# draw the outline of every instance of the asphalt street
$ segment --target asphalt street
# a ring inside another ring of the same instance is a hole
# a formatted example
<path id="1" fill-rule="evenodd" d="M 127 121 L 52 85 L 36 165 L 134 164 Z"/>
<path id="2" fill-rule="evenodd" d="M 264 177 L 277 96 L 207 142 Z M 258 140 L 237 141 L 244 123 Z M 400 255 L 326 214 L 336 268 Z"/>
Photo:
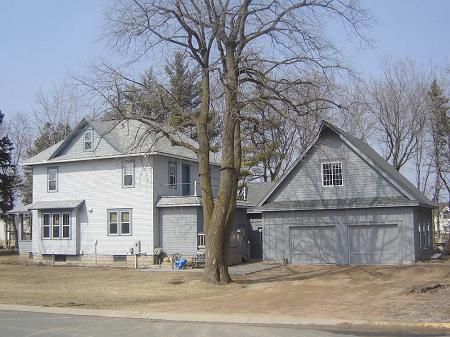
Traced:
<path id="1" fill-rule="evenodd" d="M 202 323 L 166 321 L 154 321 L 143 319 L 106 318 L 102 317 L 65 315 L 42 313 L 6 311 L 0 311 L 0 337 L 133 337 L 151 337 L 155 336 L 162 337 L 166 336 L 183 337 L 197 336 L 232 337 L 254 337 L 290 337 L 294 336 L 309 337 L 368 336 L 449 336 L 441 333 L 406 332 L 392 331 L 337 331 L 323 330 L 315 328 L 307 328 L 292 326 L 263 326 L 232 324 Z"/>

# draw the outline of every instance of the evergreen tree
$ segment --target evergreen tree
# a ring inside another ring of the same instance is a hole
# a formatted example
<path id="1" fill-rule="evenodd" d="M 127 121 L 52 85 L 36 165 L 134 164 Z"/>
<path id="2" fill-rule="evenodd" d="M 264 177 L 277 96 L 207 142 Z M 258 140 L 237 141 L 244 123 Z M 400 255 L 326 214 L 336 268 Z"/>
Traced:
<path id="1" fill-rule="evenodd" d="M 14 189 L 17 177 L 15 167 L 13 163 L 11 158 L 13 146 L 7 135 L 5 135 L 0 138 L 0 205 L 1 217 L 6 220 L 6 212 L 13 208 L 14 196 Z M 4 116 L 0 110 L 0 126 L 2 125 Z"/>
<path id="2" fill-rule="evenodd" d="M 450 136 L 450 118 L 448 114 L 450 110 L 449 104 L 449 99 L 443 93 L 436 80 L 434 80 L 428 93 L 430 105 L 430 110 L 431 132 L 433 144 L 433 152 L 436 177 L 436 182 L 434 198 L 437 203 L 439 199 L 440 186 L 444 186 L 450 196 L 449 178 L 450 164 L 449 138 Z"/>

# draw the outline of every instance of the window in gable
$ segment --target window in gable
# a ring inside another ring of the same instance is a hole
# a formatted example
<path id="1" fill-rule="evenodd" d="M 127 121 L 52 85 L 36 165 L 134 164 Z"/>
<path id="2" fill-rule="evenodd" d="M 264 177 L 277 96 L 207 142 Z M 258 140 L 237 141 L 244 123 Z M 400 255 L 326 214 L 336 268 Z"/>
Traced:
<path id="1" fill-rule="evenodd" d="M 123 187 L 134 187 L 135 171 L 135 169 L 134 162 L 130 161 L 128 162 L 124 162 L 123 165 L 123 179 L 122 184 L 123 182 Z"/>
<path id="2" fill-rule="evenodd" d="M 93 134 L 92 130 L 86 130 L 84 134 L 84 150 L 87 151 L 92 151 L 93 145 Z"/>
<path id="3" fill-rule="evenodd" d="M 48 168 L 47 171 L 47 182 L 48 192 L 55 192 L 57 191 L 58 183 L 57 185 L 58 175 L 58 169 L 56 168 Z"/>
<path id="4" fill-rule="evenodd" d="M 325 186 L 342 186 L 343 184 L 342 163 L 340 162 L 330 162 L 326 163 L 322 163 L 322 185 Z"/>

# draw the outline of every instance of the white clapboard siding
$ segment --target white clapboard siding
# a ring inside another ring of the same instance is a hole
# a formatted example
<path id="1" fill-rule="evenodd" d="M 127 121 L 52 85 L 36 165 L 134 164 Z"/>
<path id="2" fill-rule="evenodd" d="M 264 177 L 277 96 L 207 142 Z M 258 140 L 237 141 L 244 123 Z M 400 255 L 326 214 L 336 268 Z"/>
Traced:
<path id="1" fill-rule="evenodd" d="M 73 226 L 72 239 L 79 238 L 78 245 L 79 251 L 74 253 L 93 254 L 96 245 L 97 254 L 127 254 L 137 241 L 141 241 L 141 253 L 153 254 L 153 181 L 152 176 L 153 168 L 150 160 L 135 159 L 135 188 L 122 188 L 122 159 L 101 159 L 48 165 L 52 167 L 58 167 L 58 192 L 47 192 L 47 165 L 38 165 L 33 167 L 33 201 L 74 200 L 85 200 L 85 204 L 80 207 L 77 219 L 71 223 L 76 224 L 80 227 Z M 126 208 L 132 209 L 132 235 L 126 236 L 107 236 L 107 209 Z M 36 214 L 33 220 L 39 226 L 33 226 L 33 253 L 52 253 L 51 250 L 62 249 L 70 249 L 66 246 L 76 244 L 75 239 L 70 242 L 57 242 L 66 240 L 41 240 L 41 216 L 37 220 L 37 212 L 33 212 Z"/>
<path id="2" fill-rule="evenodd" d="M 74 159 L 90 157 L 96 157 L 116 155 L 120 154 L 106 139 L 107 136 L 100 135 L 94 130 L 88 126 L 86 126 L 76 135 L 71 142 L 69 142 L 58 156 L 57 160 Z M 93 146 L 92 150 L 88 151 L 84 150 L 84 133 L 88 130 L 92 131 L 93 137 Z"/>

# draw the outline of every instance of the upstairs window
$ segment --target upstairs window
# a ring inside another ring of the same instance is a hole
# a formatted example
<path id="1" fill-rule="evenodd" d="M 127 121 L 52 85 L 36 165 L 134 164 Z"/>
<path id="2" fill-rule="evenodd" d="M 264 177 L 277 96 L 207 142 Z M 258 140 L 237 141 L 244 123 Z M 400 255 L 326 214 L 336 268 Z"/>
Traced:
<path id="1" fill-rule="evenodd" d="M 330 162 L 328 163 L 322 163 L 322 182 L 323 186 L 343 186 L 342 163 L 340 162 Z"/>
<path id="2" fill-rule="evenodd" d="M 135 173 L 134 166 L 134 162 L 124 162 L 123 165 L 123 179 L 122 184 L 123 182 L 123 187 L 134 187 Z"/>
<path id="3" fill-rule="evenodd" d="M 177 163 L 175 162 L 169 161 L 168 166 L 168 184 L 169 188 L 176 189 L 177 187 Z"/>
<path id="4" fill-rule="evenodd" d="M 93 134 L 92 130 L 87 130 L 84 134 L 84 150 L 87 151 L 92 151 L 93 145 Z"/>
<path id="5" fill-rule="evenodd" d="M 55 192 L 57 191 L 58 183 L 58 169 L 56 168 L 48 168 L 47 173 L 47 182 L 48 192 Z"/>

